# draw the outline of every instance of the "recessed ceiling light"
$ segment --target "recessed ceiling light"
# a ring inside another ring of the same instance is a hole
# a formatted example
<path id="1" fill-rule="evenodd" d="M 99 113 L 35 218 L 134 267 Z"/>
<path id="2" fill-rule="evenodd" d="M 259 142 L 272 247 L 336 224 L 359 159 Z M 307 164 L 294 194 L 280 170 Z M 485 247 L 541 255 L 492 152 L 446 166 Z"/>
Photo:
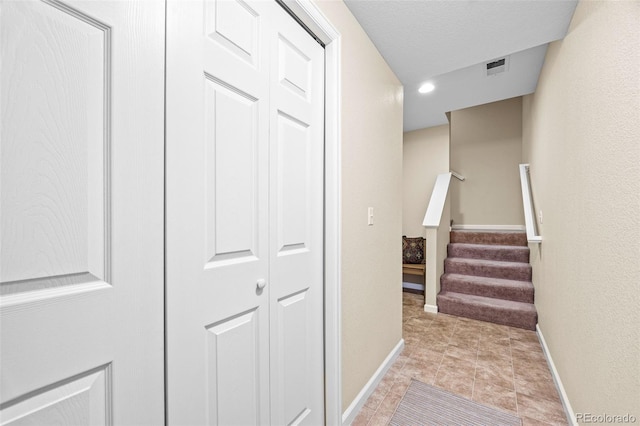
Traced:
<path id="1" fill-rule="evenodd" d="M 423 83 L 425 84 L 421 85 L 419 89 L 418 88 L 419 93 L 425 94 L 426 93 L 432 92 L 435 88 L 435 86 L 431 83 Z"/>

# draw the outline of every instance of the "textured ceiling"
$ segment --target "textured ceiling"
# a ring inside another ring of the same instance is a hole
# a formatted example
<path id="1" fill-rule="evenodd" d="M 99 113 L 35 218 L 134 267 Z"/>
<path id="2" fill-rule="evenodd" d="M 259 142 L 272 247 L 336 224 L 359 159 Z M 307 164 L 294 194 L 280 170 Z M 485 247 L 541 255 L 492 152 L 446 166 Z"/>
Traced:
<path id="1" fill-rule="evenodd" d="M 564 37 L 577 4 L 575 0 L 344 0 L 349 8 L 405 87 L 404 130 L 408 131 L 447 123 L 445 112 L 531 93 L 535 90 L 548 43 Z M 486 77 L 486 63 L 509 55 L 506 72 Z M 437 88 L 429 94 L 418 94 L 417 88 L 425 81 L 433 82 Z"/>

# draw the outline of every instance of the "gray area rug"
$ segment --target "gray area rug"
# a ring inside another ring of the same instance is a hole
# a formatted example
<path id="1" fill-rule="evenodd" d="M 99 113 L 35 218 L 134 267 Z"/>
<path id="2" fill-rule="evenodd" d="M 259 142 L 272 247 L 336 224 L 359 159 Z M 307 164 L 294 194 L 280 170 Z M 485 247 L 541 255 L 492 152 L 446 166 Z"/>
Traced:
<path id="1" fill-rule="evenodd" d="M 522 422 L 520 418 L 512 414 L 501 411 L 459 396 L 413 379 L 391 420 L 389 425 L 396 426 L 456 425 L 469 426 L 473 425 L 486 426 L 495 426 L 508 425 L 521 426 Z"/>

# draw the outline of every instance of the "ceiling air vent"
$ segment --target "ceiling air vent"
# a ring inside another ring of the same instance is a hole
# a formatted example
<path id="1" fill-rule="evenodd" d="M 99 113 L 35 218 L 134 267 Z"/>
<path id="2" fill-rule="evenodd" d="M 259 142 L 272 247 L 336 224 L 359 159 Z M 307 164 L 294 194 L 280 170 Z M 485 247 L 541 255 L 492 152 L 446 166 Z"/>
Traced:
<path id="1" fill-rule="evenodd" d="M 491 76 L 507 71 L 508 67 L 508 62 L 509 57 L 505 57 L 503 58 L 497 59 L 493 61 L 486 63 L 486 75 Z"/>

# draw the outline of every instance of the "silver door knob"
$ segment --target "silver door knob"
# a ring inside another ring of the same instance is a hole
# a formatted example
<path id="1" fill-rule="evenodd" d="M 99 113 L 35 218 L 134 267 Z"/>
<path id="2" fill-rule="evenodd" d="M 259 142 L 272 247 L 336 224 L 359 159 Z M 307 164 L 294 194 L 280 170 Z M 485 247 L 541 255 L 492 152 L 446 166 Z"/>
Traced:
<path id="1" fill-rule="evenodd" d="M 260 289 L 260 290 L 265 288 L 266 284 L 266 280 L 264 279 L 259 279 L 257 282 L 257 288 Z"/>

